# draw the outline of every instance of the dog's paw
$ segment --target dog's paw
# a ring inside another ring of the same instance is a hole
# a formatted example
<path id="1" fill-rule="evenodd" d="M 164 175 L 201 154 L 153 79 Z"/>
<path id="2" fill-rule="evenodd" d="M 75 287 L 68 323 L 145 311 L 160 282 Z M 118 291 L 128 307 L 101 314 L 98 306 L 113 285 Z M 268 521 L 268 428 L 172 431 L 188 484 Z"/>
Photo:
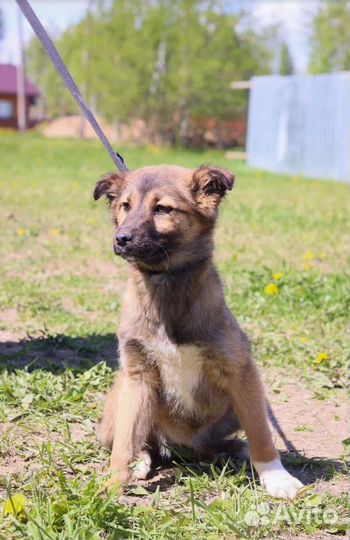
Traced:
<path id="1" fill-rule="evenodd" d="M 276 459 L 268 463 L 254 463 L 254 466 L 258 472 L 261 484 L 264 487 L 268 494 L 274 497 L 286 499 L 294 499 L 298 495 L 299 491 L 303 488 L 303 484 L 296 478 L 286 471 L 281 463 L 279 458 Z"/>
<path id="2" fill-rule="evenodd" d="M 151 469 L 152 462 L 150 454 L 146 451 L 142 451 L 139 455 L 132 468 L 132 478 L 135 480 L 144 480 L 147 476 Z"/>
<path id="3" fill-rule="evenodd" d="M 294 499 L 303 486 L 301 482 L 286 471 L 277 472 L 272 474 L 271 473 L 264 475 L 260 476 L 261 483 L 266 490 L 268 494 L 274 497 L 288 499 Z"/>
<path id="4" fill-rule="evenodd" d="M 110 469 L 108 478 L 105 483 L 105 486 L 108 491 L 113 491 L 111 492 L 121 494 L 125 492 L 125 488 L 131 479 L 131 471 L 128 469 L 124 469 L 111 467 Z"/>

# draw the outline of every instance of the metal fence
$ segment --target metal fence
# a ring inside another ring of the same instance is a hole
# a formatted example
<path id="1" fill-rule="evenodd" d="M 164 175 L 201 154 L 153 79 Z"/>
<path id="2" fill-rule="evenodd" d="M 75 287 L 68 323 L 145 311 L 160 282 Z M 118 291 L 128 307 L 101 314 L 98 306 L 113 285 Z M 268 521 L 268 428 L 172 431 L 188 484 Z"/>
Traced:
<path id="1" fill-rule="evenodd" d="M 343 72 L 335 74 L 296 76 L 275 76 L 253 77 L 249 103 L 247 151 L 249 164 L 254 167 L 294 175 L 303 175 L 313 178 L 349 181 L 350 173 L 350 72 Z"/>

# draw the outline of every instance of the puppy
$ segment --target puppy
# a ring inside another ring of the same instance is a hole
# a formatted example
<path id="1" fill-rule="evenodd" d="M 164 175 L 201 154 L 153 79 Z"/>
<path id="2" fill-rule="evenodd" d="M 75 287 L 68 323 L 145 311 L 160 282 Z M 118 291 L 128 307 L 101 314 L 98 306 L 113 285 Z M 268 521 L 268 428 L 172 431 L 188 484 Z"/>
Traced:
<path id="1" fill-rule="evenodd" d="M 113 251 L 129 263 L 129 276 L 119 327 L 120 366 L 114 385 L 107 398 L 98 433 L 102 443 L 112 449 L 111 456 L 112 481 L 125 485 L 133 479 L 145 478 L 150 470 L 153 452 L 165 453 L 167 444 L 189 447 L 199 454 L 210 457 L 223 450 L 242 455 L 243 443 L 232 437 L 240 428 L 244 429 L 248 439 L 250 457 L 262 484 L 270 495 L 293 499 L 302 485 L 284 469 L 272 439 L 267 418 L 264 392 L 257 368 L 251 357 L 248 340 L 226 305 L 221 280 L 213 264 L 213 235 L 219 205 L 227 191 L 232 189 L 235 177 L 229 171 L 205 166 L 192 170 L 176 166 L 143 167 L 132 172 L 107 174 L 100 179 L 94 191 L 95 201 L 105 194 L 109 202 L 116 229 Z"/>

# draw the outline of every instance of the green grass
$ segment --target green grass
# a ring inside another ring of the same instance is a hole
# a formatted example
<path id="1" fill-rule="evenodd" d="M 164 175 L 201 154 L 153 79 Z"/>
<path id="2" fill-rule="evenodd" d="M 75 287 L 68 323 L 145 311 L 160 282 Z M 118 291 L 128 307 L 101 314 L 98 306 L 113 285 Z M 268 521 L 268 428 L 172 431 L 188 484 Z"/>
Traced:
<path id="1" fill-rule="evenodd" d="M 188 539 L 273 538 L 343 534 L 347 506 L 345 494 L 315 494 L 311 488 L 299 502 L 281 504 L 266 497 L 250 472 L 233 464 L 197 463 L 191 458 L 178 457 L 175 464 L 164 472 L 162 481 L 135 487 L 122 497 L 104 493 L 103 480 L 108 454 L 97 445 L 93 425 L 100 413 L 103 394 L 112 381 L 115 362 L 115 333 L 126 274 L 125 264 L 114 256 L 111 248 L 113 231 L 105 204 L 92 201 L 93 186 L 99 176 L 114 167 L 98 142 L 45 140 L 36 134 L 17 135 L 1 133 L 0 169 L 1 208 L 0 327 L 0 355 L 0 420 L 3 428 L 0 449 L 3 475 L 0 488 L 2 499 L 0 538 L 59 539 L 141 538 Z M 278 372 L 282 380 L 300 380 L 312 390 L 317 400 L 340 396 L 346 380 L 347 330 L 349 308 L 347 187 L 340 184 L 279 176 L 249 169 L 245 164 L 226 160 L 221 152 L 200 153 L 153 148 L 121 149 L 129 167 L 168 162 L 194 167 L 206 161 L 234 169 L 238 184 L 223 204 L 216 237 L 217 241 L 216 262 L 225 283 L 227 302 L 252 339 L 255 358 L 267 374 Z M 339 517 L 334 525 L 317 518 L 316 513 L 332 507 Z M 316 470 L 319 463 L 290 457 L 291 467 Z M 308 419 L 300 418 L 298 431 L 313 431 Z M 328 478 L 336 479 L 344 473 L 328 464 Z M 273 282 L 277 287 L 277 295 L 268 295 L 264 288 Z M 24 509 L 17 499 L 25 495 Z"/>

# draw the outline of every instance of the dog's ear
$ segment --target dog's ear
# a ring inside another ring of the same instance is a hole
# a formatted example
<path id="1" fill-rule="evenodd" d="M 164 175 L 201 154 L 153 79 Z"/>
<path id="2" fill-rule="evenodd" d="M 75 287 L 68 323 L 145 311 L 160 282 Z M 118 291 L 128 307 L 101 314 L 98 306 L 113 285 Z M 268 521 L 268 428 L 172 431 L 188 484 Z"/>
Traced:
<path id="1" fill-rule="evenodd" d="M 230 171 L 220 168 L 215 168 L 207 165 L 203 165 L 194 171 L 192 179 L 192 193 L 194 198 L 202 213 L 209 217 L 215 217 L 217 208 L 223 198 L 228 190 L 231 190 L 234 184 L 235 176 Z"/>
<path id="2" fill-rule="evenodd" d="M 123 188 L 125 180 L 125 173 L 107 173 L 100 178 L 95 187 L 93 195 L 95 200 L 98 200 L 104 194 L 110 203 L 115 199 L 119 198 Z"/>

